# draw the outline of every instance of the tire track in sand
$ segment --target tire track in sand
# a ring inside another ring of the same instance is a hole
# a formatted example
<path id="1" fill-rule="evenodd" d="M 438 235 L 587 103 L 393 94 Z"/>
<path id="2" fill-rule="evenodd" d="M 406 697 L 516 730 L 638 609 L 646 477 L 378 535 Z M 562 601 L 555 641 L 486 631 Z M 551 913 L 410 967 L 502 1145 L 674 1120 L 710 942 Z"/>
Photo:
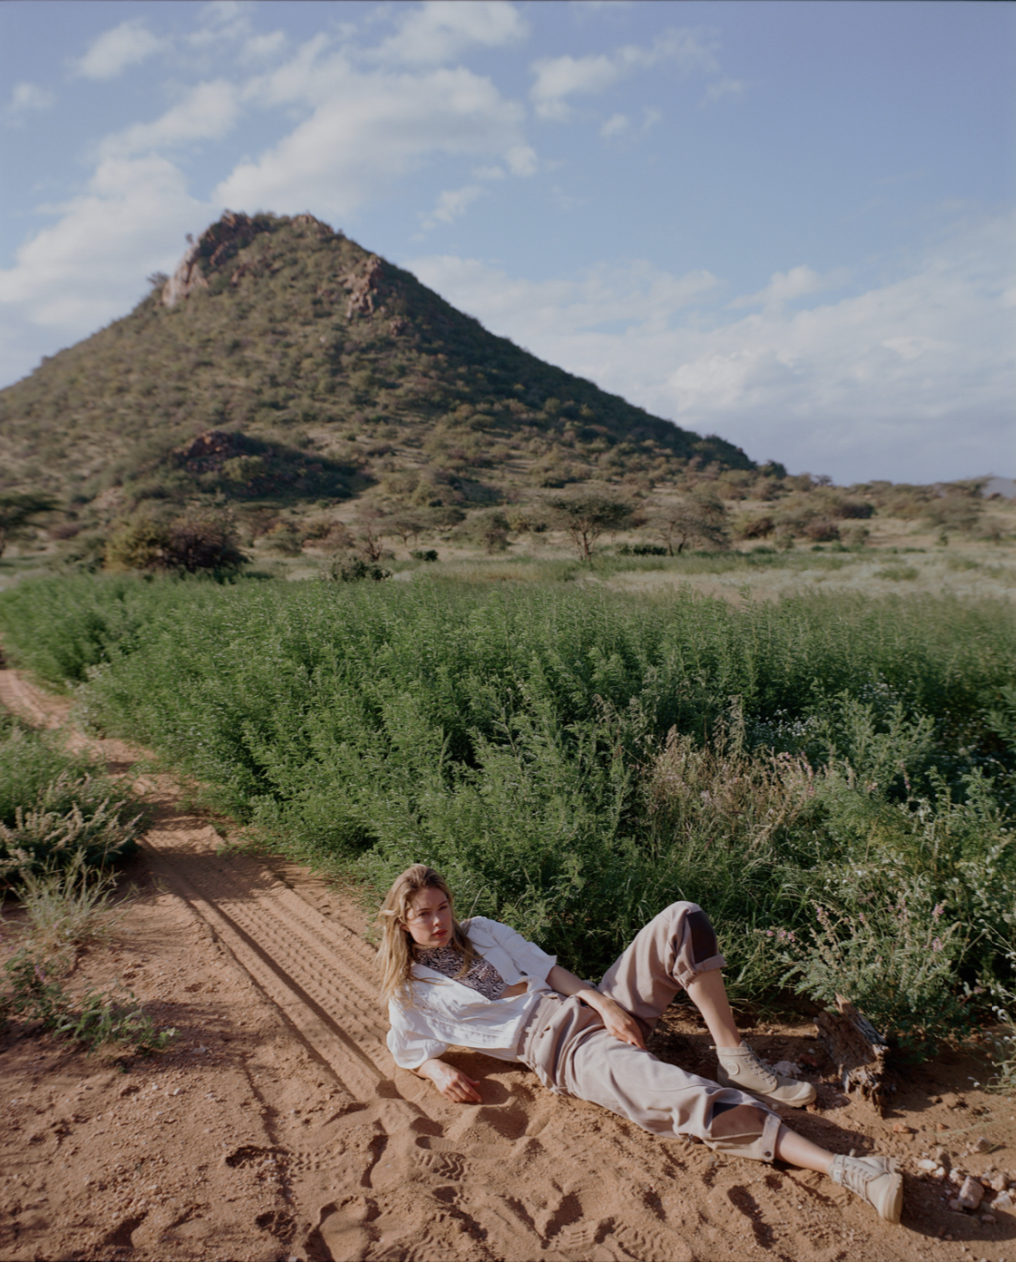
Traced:
<path id="1" fill-rule="evenodd" d="M 352 1101 L 396 1094 L 383 1088 L 391 1082 L 384 1024 L 373 981 L 372 953 L 352 926 L 323 915 L 258 859 L 238 854 L 219 854 L 223 840 L 205 820 L 178 807 L 179 788 L 166 776 L 143 775 L 136 785 L 154 807 L 153 821 L 141 842 L 155 874 L 203 920 L 267 999 L 277 1006 L 320 1061 L 328 1066 Z M 10 668 L 0 670 L 0 703 L 34 723 L 56 728 L 66 722 L 70 706 L 65 700 L 46 696 Z M 118 741 L 85 738 L 72 732 L 71 744 L 94 750 L 119 766 L 138 759 L 138 752 Z M 416 1105 L 401 1101 L 407 1108 L 407 1122 L 420 1113 Z"/>
<path id="2" fill-rule="evenodd" d="M 141 844 L 155 874 L 194 914 L 336 1083 L 331 1115 L 286 1139 L 285 1164 L 298 1181 L 297 1198 L 305 1206 L 303 1251 L 309 1259 L 450 1260 L 466 1262 L 661 1262 L 665 1259 L 731 1262 L 774 1255 L 759 1248 L 751 1232 L 767 1222 L 775 1241 L 823 1262 L 839 1259 L 839 1232 L 849 1224 L 856 1248 L 891 1259 L 908 1256 L 879 1231 L 876 1246 L 865 1206 L 844 1205 L 830 1222 L 785 1229 L 786 1197 L 746 1163 L 730 1161 L 715 1188 L 712 1157 L 691 1145 L 661 1143 L 594 1106 L 544 1093 L 524 1069 L 467 1053 L 459 1063 L 484 1082 L 484 1105 L 465 1109 L 444 1100 L 426 1083 L 396 1068 L 384 1043 L 387 1027 L 376 992 L 372 950 L 361 937 L 357 911 L 297 866 L 229 852 L 207 818 L 180 805 L 181 790 L 169 775 L 137 774 L 142 752 L 116 740 L 87 738 L 69 726 L 70 702 L 48 696 L 14 671 L 0 668 L 0 702 L 34 723 L 63 729 L 72 748 L 93 750 L 117 773 L 134 776 L 153 809 L 153 821 Z M 738 1208 L 744 1178 L 749 1176 L 758 1220 L 748 1224 Z"/>

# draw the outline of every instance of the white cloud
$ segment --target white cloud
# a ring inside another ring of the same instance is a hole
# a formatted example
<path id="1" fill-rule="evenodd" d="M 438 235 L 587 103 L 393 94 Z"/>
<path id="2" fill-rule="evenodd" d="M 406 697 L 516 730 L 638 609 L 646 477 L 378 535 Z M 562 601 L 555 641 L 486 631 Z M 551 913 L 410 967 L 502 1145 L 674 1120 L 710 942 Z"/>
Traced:
<path id="1" fill-rule="evenodd" d="M 739 97 L 745 92 L 747 85 L 744 81 L 725 77 L 707 86 L 705 94 L 705 99 L 710 102 L 714 102 L 725 96 Z"/>
<path id="2" fill-rule="evenodd" d="M 76 68 L 79 74 L 89 79 L 101 80 L 113 78 L 129 66 L 140 63 L 161 49 L 167 43 L 151 32 L 141 19 L 131 19 L 104 33 L 97 38 L 78 62 Z"/>
<path id="3" fill-rule="evenodd" d="M 838 268 L 823 276 L 807 265 L 799 265 L 783 273 L 774 273 L 766 287 L 754 294 L 738 297 L 730 303 L 732 309 L 754 306 L 780 307 L 795 299 L 843 285 L 850 276 L 846 269 Z"/>
<path id="4" fill-rule="evenodd" d="M 9 126 L 18 126 L 23 125 L 27 116 L 32 113 L 44 112 L 52 108 L 56 103 L 56 95 L 50 91 L 30 82 L 20 82 L 13 88 L 10 102 L 0 112 L 5 124 Z"/>
<path id="5" fill-rule="evenodd" d="M 241 52 L 241 60 L 247 63 L 252 63 L 269 60 L 283 50 L 287 42 L 287 37 L 281 29 L 267 34 L 258 36 L 252 36 L 245 40 Z"/>
<path id="6" fill-rule="evenodd" d="M 440 155 L 501 158 L 516 175 L 535 170 L 536 156 L 524 143 L 522 106 L 503 97 L 489 80 L 461 67 L 417 73 L 360 72 L 342 54 L 320 59 L 323 44 L 318 44 L 300 50 L 294 60 L 258 84 L 251 96 L 256 102 L 310 106 L 312 113 L 278 144 L 255 159 L 244 161 L 220 184 L 213 197 L 217 203 L 238 208 L 270 207 L 280 212 L 314 205 L 325 215 L 348 214 L 372 196 L 426 162 Z"/>
<path id="7" fill-rule="evenodd" d="M 238 113 L 237 90 L 231 83 L 221 80 L 200 84 L 191 90 L 184 100 L 153 122 L 136 124 L 123 132 L 109 137 L 103 142 L 102 151 L 108 155 L 125 155 L 160 147 L 184 144 L 203 139 L 214 139 L 222 136 L 233 126 Z"/>
<path id="8" fill-rule="evenodd" d="M 630 120 L 628 116 L 620 113 L 615 113 L 603 123 L 600 129 L 600 135 L 605 139 L 610 139 L 619 136 L 628 130 L 630 126 Z"/>
<path id="9" fill-rule="evenodd" d="M 201 8 L 200 19 L 204 25 L 231 25 L 240 20 L 244 20 L 253 7 L 250 3 L 243 3 L 239 0 L 208 0 Z"/>
<path id="10" fill-rule="evenodd" d="M 427 0 L 424 4 L 400 16 L 398 33 L 386 39 L 373 55 L 381 59 L 409 64 L 440 64 L 454 59 L 471 46 L 498 47 L 517 45 L 526 39 L 529 32 L 528 24 L 516 8 L 505 0 L 470 0 L 469 4 L 458 0 Z"/>
<path id="11" fill-rule="evenodd" d="M 660 34 L 649 48 L 627 45 L 611 53 L 573 57 L 569 55 L 540 59 L 532 63 L 531 68 L 535 76 L 531 91 L 537 114 L 544 119 L 566 121 L 572 116 L 568 97 L 600 93 L 629 75 L 664 62 L 673 62 L 685 74 L 694 70 L 715 71 L 718 65 L 712 52 L 695 30 L 672 28 Z"/>
<path id="12" fill-rule="evenodd" d="M 534 175 L 538 168 L 538 159 L 536 153 L 528 144 L 518 144 L 510 147 L 505 155 L 506 161 L 512 174 L 522 177 Z"/>
<path id="13" fill-rule="evenodd" d="M 474 313 L 499 332 L 525 341 L 535 351 L 535 338 L 568 337 L 596 331 L 606 325 L 632 325 L 656 331 L 666 327 L 673 314 L 692 305 L 717 288 L 717 279 L 704 270 L 681 276 L 669 275 L 645 260 L 600 265 L 573 279 L 561 278 L 536 282 L 518 279 L 479 261 L 443 255 L 419 258 L 406 264 L 423 281 L 461 308 Z"/>
<path id="14" fill-rule="evenodd" d="M 43 229 L 17 251 L 14 267 L 0 271 L 0 317 L 15 325 L 30 322 L 74 338 L 86 335 L 106 321 L 123 314 L 143 289 L 144 277 L 155 269 L 171 270 L 182 251 L 184 230 L 207 222 L 210 210 L 187 195 L 183 173 L 161 156 L 130 159 L 108 157 L 100 163 L 85 193 L 60 207 L 63 216 L 50 227 Z"/>
<path id="15" fill-rule="evenodd" d="M 831 474 L 839 483 L 878 477 L 901 481 L 926 481 L 977 474 L 1012 459 L 1015 324 L 1005 296 L 1013 289 L 1012 216 L 961 224 L 925 249 L 923 257 L 898 279 L 855 295 L 797 312 L 773 301 L 758 312 L 720 324 L 722 284 L 707 273 L 671 277 L 642 262 L 601 268 L 580 277 L 534 282 L 513 278 L 480 262 L 443 257 L 422 259 L 410 265 L 420 278 L 498 333 L 513 337 L 538 355 L 700 433 L 714 432 L 744 447 L 755 459 L 778 458 L 794 469 Z M 773 293 L 817 293 L 817 272 L 802 266 L 774 276 Z"/>
<path id="16" fill-rule="evenodd" d="M 437 199 L 434 209 L 426 215 L 421 215 L 421 222 L 424 230 L 430 230 L 440 223 L 449 224 L 464 214 L 471 204 L 481 197 L 490 195 L 490 190 L 481 185 L 466 185 L 458 189 L 443 191 Z"/>
<path id="17" fill-rule="evenodd" d="M 562 121 L 570 117 L 570 108 L 564 98 L 572 95 L 598 93 L 613 85 L 621 76 L 622 70 L 613 58 L 602 54 L 577 58 L 567 55 L 551 59 L 541 59 L 533 64 L 536 79 L 530 92 L 540 117 Z"/>

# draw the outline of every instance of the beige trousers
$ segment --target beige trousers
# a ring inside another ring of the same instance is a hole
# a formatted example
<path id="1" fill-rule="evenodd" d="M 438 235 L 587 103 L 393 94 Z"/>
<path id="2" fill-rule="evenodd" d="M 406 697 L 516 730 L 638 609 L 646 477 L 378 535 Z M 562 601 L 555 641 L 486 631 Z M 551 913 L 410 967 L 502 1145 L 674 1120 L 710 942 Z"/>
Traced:
<path id="1" fill-rule="evenodd" d="M 754 1097 L 689 1073 L 609 1035 L 597 1013 L 577 998 L 553 994 L 540 1001 L 522 1034 L 520 1057 L 550 1089 L 597 1103 L 657 1135 L 694 1135 L 714 1149 L 771 1162 L 781 1118 Z M 598 988 L 635 1016 L 647 1038 L 676 993 L 699 973 L 724 966 L 708 916 L 694 903 L 677 901 L 648 923 L 604 976 Z"/>

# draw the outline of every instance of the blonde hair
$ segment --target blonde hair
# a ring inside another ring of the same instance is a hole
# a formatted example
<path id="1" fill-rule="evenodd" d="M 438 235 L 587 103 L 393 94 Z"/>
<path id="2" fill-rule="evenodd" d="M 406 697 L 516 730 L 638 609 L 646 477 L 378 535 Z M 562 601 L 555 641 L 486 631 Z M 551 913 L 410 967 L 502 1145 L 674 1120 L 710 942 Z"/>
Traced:
<path id="1" fill-rule="evenodd" d="M 378 951 L 378 962 L 382 973 L 381 994 L 384 1000 L 405 996 L 407 991 L 411 1002 L 412 966 L 416 959 L 416 946 L 406 927 L 414 895 L 425 889 L 436 889 L 443 893 L 452 909 L 452 935 L 449 944 L 464 957 L 458 977 L 465 975 L 477 954 L 466 932 L 455 918 L 452 894 L 443 877 L 431 867 L 421 863 L 412 865 L 397 877 L 388 891 L 379 914 L 382 924 L 382 941 Z"/>

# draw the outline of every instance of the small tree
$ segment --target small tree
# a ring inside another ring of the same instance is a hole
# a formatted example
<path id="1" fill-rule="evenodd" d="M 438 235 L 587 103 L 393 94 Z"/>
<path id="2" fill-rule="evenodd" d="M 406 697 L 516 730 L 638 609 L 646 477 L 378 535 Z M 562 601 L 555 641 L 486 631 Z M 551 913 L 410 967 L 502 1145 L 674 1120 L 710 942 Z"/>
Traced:
<path id="1" fill-rule="evenodd" d="M 592 546 L 603 532 L 623 529 L 633 518 L 634 507 L 631 503 L 608 492 L 591 489 L 549 496 L 545 501 L 552 515 L 552 523 L 568 532 L 576 546 L 581 560 L 586 561 L 592 557 Z"/>
<path id="2" fill-rule="evenodd" d="M 509 524 L 507 519 L 498 508 L 475 511 L 459 526 L 455 533 L 469 539 L 483 543 L 489 553 L 497 553 L 505 550 L 508 546 Z"/>
<path id="3" fill-rule="evenodd" d="M 215 571 L 222 573 L 236 572 L 248 559 L 239 549 L 231 523 L 214 514 L 197 512 L 161 522 L 154 515 L 142 514 L 123 524 L 108 538 L 105 549 L 105 567 L 114 570 L 137 569 L 144 570 L 193 573 Z"/>
<path id="4" fill-rule="evenodd" d="M 708 492 L 696 489 L 656 512 L 651 519 L 650 528 L 664 543 L 670 556 L 681 553 L 688 544 L 696 542 L 702 545 L 725 548 L 729 541 L 726 509 L 720 500 Z"/>
<path id="5" fill-rule="evenodd" d="M 392 516 L 390 524 L 392 530 L 402 541 L 404 546 L 408 549 L 411 542 L 415 541 L 427 527 L 427 522 L 421 512 L 401 511 Z"/>
<path id="6" fill-rule="evenodd" d="M 370 563 L 375 564 L 380 561 L 384 553 L 383 539 L 392 532 L 392 520 L 379 510 L 370 506 L 360 509 L 355 520 L 356 534 L 356 545 Z"/>
<path id="7" fill-rule="evenodd" d="M 32 517 L 52 510 L 57 506 L 55 501 L 48 496 L 29 493 L 13 493 L 9 492 L 0 494 L 0 556 L 1 558 L 9 541 Z"/>

